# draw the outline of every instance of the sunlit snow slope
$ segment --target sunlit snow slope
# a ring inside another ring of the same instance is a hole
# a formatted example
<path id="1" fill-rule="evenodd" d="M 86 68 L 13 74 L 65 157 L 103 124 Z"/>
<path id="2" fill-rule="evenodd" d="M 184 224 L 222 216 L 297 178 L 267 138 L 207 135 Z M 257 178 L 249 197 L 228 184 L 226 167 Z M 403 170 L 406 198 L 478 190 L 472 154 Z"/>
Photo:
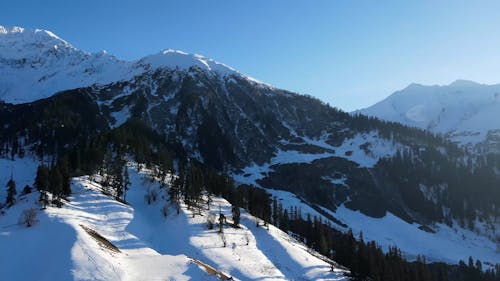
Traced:
<path id="1" fill-rule="evenodd" d="M 151 178 L 147 169 L 138 173 L 134 165 L 129 167 L 132 184 L 127 197 L 130 205 L 122 204 L 103 194 L 100 185 L 92 181 L 86 176 L 73 179 L 71 201 L 61 208 L 50 207 L 43 211 L 38 211 L 39 223 L 29 228 L 17 224 L 19 216 L 24 209 L 35 206 L 38 196 L 36 192 L 18 199 L 18 203 L 9 209 L 0 218 L 0 276 L 6 280 L 98 280 L 217 280 L 217 276 L 206 273 L 206 267 L 195 264 L 195 260 L 237 280 L 344 280 L 343 270 L 337 269 L 332 273 L 326 258 L 312 252 L 289 236 L 273 226 L 268 229 L 255 226 L 255 218 L 242 211 L 241 228 L 225 227 L 226 248 L 216 230 L 208 230 L 206 224 L 207 210 L 203 210 L 203 216 L 193 216 L 183 205 L 179 215 L 172 207 L 165 218 L 160 210 L 167 200 L 167 193 L 156 180 Z M 17 182 L 31 182 L 37 163 L 25 158 L 14 161 L 0 159 L 2 167 L 11 166 L 16 171 L 22 167 L 32 167 L 15 176 Z M 210 212 L 219 213 L 219 207 L 227 217 L 231 218 L 231 205 L 223 199 L 214 198 Z M 90 235 L 82 226 L 95 231 L 118 248 L 119 252 L 110 249 Z M 144 196 L 152 190 L 158 192 L 158 199 L 150 205 L 145 203 Z M 29 265 L 30 270 L 24 270 L 24 265 Z"/>

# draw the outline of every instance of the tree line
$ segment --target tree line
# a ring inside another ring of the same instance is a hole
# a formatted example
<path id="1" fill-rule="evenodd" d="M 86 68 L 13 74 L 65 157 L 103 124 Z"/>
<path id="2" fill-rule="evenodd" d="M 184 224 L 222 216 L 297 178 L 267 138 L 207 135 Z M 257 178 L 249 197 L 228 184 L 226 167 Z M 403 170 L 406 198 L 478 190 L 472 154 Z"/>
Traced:
<path id="1" fill-rule="evenodd" d="M 471 256 L 467 263 L 461 260 L 458 266 L 450 265 L 443 263 L 427 263 L 425 257 L 419 256 L 414 262 L 409 262 L 395 245 L 384 252 L 381 246 L 374 241 L 365 241 L 361 232 L 356 239 L 354 233 L 350 229 L 345 233 L 334 229 L 330 223 L 317 216 L 312 217 L 308 214 L 303 216 L 300 208 L 295 207 L 288 209 L 284 208 L 274 198 L 273 203 L 273 224 L 277 226 L 284 231 L 292 234 L 309 247 L 345 266 L 350 269 L 355 280 L 375 280 L 394 281 L 398 280 L 413 281 L 446 281 L 450 280 L 469 281 L 495 281 L 500 280 L 500 265 L 483 271 L 482 264 L 479 260 L 474 261 Z"/>

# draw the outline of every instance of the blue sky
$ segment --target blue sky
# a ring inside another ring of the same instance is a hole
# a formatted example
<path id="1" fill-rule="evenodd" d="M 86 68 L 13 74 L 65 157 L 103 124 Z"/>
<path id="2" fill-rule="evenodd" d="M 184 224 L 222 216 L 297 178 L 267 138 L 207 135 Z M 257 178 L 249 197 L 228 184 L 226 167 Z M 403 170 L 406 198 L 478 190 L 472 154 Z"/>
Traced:
<path id="1" fill-rule="evenodd" d="M 277 0 L 247 1 L 239 0 L 161 1 L 145 0 L 137 1 L 85 0 L 37 0 L 29 1 L 17 0 L 0 4 L 0 25 L 48 29 L 82 50 L 96 52 L 104 49 L 120 58 L 133 59 L 167 48 L 177 49 L 200 54 L 216 59 L 260 80 L 288 90 L 315 96 L 333 105 L 349 111 L 368 106 L 413 82 L 428 84 L 447 84 L 457 79 L 468 79 L 484 83 L 500 83 L 500 16 L 500 1 L 307 1 Z"/>

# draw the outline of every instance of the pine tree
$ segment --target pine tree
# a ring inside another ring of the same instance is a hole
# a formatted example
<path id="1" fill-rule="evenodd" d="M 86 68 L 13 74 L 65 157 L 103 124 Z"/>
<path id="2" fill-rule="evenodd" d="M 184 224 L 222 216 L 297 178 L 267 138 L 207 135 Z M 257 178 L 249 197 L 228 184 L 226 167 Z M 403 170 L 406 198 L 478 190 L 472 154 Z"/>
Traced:
<path id="1" fill-rule="evenodd" d="M 240 210 L 238 206 L 233 205 L 232 207 L 232 211 L 233 225 L 235 227 L 239 227 L 240 219 Z"/>
<path id="2" fill-rule="evenodd" d="M 71 183 L 71 179 L 69 171 L 69 164 L 67 158 L 68 157 L 63 157 L 59 163 L 58 164 L 59 170 L 61 174 L 61 180 L 62 178 L 61 187 L 61 194 L 64 198 L 71 195 L 71 186 L 70 188 Z"/>
<path id="3" fill-rule="evenodd" d="M 194 209 L 192 213 L 194 217 L 195 214 L 195 210 L 199 209 L 198 210 L 198 214 L 200 209 L 199 202 L 203 187 L 203 180 L 201 172 L 199 168 L 193 165 L 190 170 L 189 177 L 188 177 L 186 185 L 185 200 L 188 206 Z"/>
<path id="4" fill-rule="evenodd" d="M 114 165 L 113 174 L 113 182 L 112 186 L 115 192 L 115 195 L 116 199 L 120 199 L 123 197 L 124 191 L 124 182 L 123 175 L 122 170 L 123 172 L 123 167 L 121 163 L 117 163 Z"/>
<path id="5" fill-rule="evenodd" d="M 183 192 L 184 186 L 184 176 L 182 170 L 180 170 L 179 175 L 179 176 L 174 179 L 172 173 L 172 178 L 171 183 L 172 181 L 171 187 L 168 193 L 169 193 L 170 201 L 175 205 L 177 214 L 181 213 L 180 212 L 180 203 L 181 193 Z"/>
<path id="6" fill-rule="evenodd" d="M 129 176 L 128 167 L 125 165 L 123 176 L 123 191 L 124 189 L 123 196 L 123 201 L 127 202 L 126 201 L 126 198 L 127 192 L 131 184 L 130 178 Z"/>
<path id="7" fill-rule="evenodd" d="M 31 187 L 29 185 L 25 185 L 25 186 L 22 191 L 21 195 L 26 195 L 31 193 L 32 191 Z"/>
<path id="8" fill-rule="evenodd" d="M 284 232 L 288 232 L 289 228 L 289 219 L 288 210 L 284 208 L 282 218 L 280 220 L 280 227 Z"/>
<path id="9" fill-rule="evenodd" d="M 12 174 L 11 177 L 6 186 L 7 188 L 7 192 L 6 203 L 7 207 L 8 207 L 12 206 L 15 202 L 15 196 L 17 193 L 16 188 L 16 184 L 14 180 Z"/>
<path id="10" fill-rule="evenodd" d="M 50 171 L 49 184 L 49 189 L 48 191 L 52 193 L 54 196 L 58 197 L 62 194 L 63 188 L 63 179 L 61 173 L 58 168 L 57 166 Z"/>
<path id="11" fill-rule="evenodd" d="M 273 197 L 272 206 L 272 223 L 277 226 L 279 226 L 279 215 L 277 199 L 276 197 Z"/>
<path id="12" fill-rule="evenodd" d="M 49 171 L 48 167 L 41 165 L 39 165 L 37 170 L 37 174 L 35 180 L 34 185 L 40 193 L 40 197 L 39 201 L 43 205 L 44 209 L 48 203 L 47 193 L 49 186 Z"/>

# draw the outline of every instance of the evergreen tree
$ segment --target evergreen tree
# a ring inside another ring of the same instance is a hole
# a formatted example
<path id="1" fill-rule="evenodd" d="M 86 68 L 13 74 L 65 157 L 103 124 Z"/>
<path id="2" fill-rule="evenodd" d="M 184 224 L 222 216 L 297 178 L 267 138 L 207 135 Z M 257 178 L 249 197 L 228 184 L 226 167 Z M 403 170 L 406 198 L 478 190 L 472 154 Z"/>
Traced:
<path id="1" fill-rule="evenodd" d="M 62 193 L 63 189 L 63 179 L 61 173 L 58 168 L 57 166 L 50 170 L 49 185 L 49 189 L 48 191 L 52 193 L 55 197 L 59 197 Z"/>
<path id="2" fill-rule="evenodd" d="M 199 201 L 201 197 L 203 186 L 203 179 L 202 174 L 200 170 L 196 165 L 192 165 L 189 172 L 185 189 L 186 189 L 185 194 L 185 200 L 188 206 L 193 209 L 193 216 L 195 215 L 195 211 L 199 211 L 200 206 L 199 205 Z"/>
<path id="3" fill-rule="evenodd" d="M 25 185 L 25 186 L 22 191 L 21 195 L 26 195 L 31 193 L 32 192 L 32 188 L 28 185 Z"/>
<path id="4" fill-rule="evenodd" d="M 124 192 L 124 185 L 123 170 L 122 161 L 117 160 L 113 168 L 113 176 L 112 174 L 113 181 L 112 186 L 114 190 L 115 195 L 115 199 L 116 198 L 121 200 L 123 196 Z"/>
<path id="5" fill-rule="evenodd" d="M 71 195 L 71 189 L 70 185 L 71 183 L 71 179 L 69 171 L 69 165 L 67 157 L 63 157 L 58 163 L 58 167 L 61 175 L 61 196 L 66 197 Z"/>
<path id="6" fill-rule="evenodd" d="M 175 178 L 174 178 L 170 181 L 172 182 L 171 187 L 168 192 L 171 203 L 176 207 L 176 211 L 178 215 L 180 212 L 180 203 L 181 195 L 183 191 L 184 187 L 184 177 L 183 170 L 179 170 L 179 175 Z"/>
<path id="7" fill-rule="evenodd" d="M 40 193 L 40 198 L 39 200 L 43 207 L 45 208 L 48 203 L 47 190 L 48 192 L 49 186 L 49 168 L 43 165 L 38 166 L 38 167 L 34 185 Z"/>
<path id="8" fill-rule="evenodd" d="M 7 193 L 6 202 L 7 207 L 8 207 L 12 206 L 15 202 L 15 196 L 17 193 L 16 188 L 16 184 L 14 180 L 12 174 L 11 177 L 7 183 L 6 185 L 7 189 Z"/>
<path id="9" fill-rule="evenodd" d="M 280 227 L 284 232 L 288 232 L 289 228 L 289 218 L 288 211 L 289 210 L 285 209 L 283 210 L 283 214 L 280 220 Z"/>
<path id="10" fill-rule="evenodd" d="M 277 199 L 276 197 L 273 197 L 272 204 L 272 223 L 277 226 L 279 226 L 279 213 Z"/>
<path id="11" fill-rule="evenodd" d="M 232 211 L 233 225 L 235 227 L 239 227 L 240 219 L 240 210 L 238 206 L 233 205 L 232 207 Z"/>
<path id="12" fill-rule="evenodd" d="M 131 183 L 129 175 L 128 168 L 125 164 L 123 176 L 123 202 L 124 200 L 126 203 L 126 198 L 127 192 L 131 184 Z"/>

